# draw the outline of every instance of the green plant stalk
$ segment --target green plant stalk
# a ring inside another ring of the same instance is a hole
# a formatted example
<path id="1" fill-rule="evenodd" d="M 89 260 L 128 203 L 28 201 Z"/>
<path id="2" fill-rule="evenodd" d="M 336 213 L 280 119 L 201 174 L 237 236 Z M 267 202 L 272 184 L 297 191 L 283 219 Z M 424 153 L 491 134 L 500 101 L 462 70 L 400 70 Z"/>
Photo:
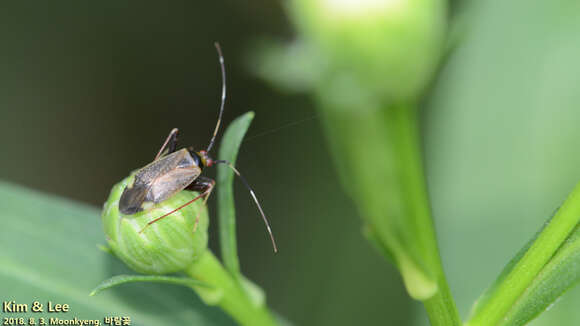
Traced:
<path id="1" fill-rule="evenodd" d="M 256 326 L 273 326 L 278 324 L 263 301 L 250 297 L 242 284 L 227 271 L 216 257 L 208 250 L 198 261 L 185 271 L 187 275 L 210 286 L 191 286 L 208 305 L 218 305 L 236 321 L 241 325 Z"/>
<path id="2" fill-rule="evenodd" d="M 420 146 L 417 113 L 417 108 L 413 106 L 401 105 L 386 109 L 387 118 L 385 120 L 390 130 L 394 133 L 393 138 L 394 142 L 393 153 L 399 160 L 397 167 L 402 178 L 401 191 L 407 200 L 411 214 L 407 215 L 407 219 L 415 236 L 415 240 L 418 245 L 426 264 L 436 281 L 438 290 L 432 297 L 423 301 L 426 310 L 432 325 L 462 325 L 442 268 L 435 232 L 430 210 L 423 170 Z"/>
<path id="3" fill-rule="evenodd" d="M 444 275 L 441 275 L 438 281 L 439 292 L 438 290 L 433 297 L 423 301 L 424 306 L 428 314 L 431 325 L 436 326 L 451 325 L 449 326 L 457 325 L 457 326 L 461 325 L 461 320 L 458 314 L 455 303 Z"/>
<path id="4" fill-rule="evenodd" d="M 510 311 L 511 307 L 515 305 L 525 291 L 531 286 L 538 275 L 546 266 L 560 247 L 564 245 L 569 236 L 577 226 L 580 221 L 580 184 L 578 184 L 557 212 L 518 261 L 501 275 L 497 282 L 483 296 L 477 304 L 471 318 L 465 325 L 473 326 L 496 325 L 501 322 Z"/>
<path id="5" fill-rule="evenodd" d="M 392 105 L 385 109 L 375 109 L 371 103 L 361 106 L 361 110 L 353 110 L 327 97 L 321 97 L 321 104 L 327 134 L 338 165 L 338 170 L 345 188 L 357 203 L 373 241 L 379 245 L 387 259 L 391 259 L 400 270 L 409 294 L 414 298 L 422 301 L 428 313 L 431 324 L 435 326 L 461 325 L 460 319 L 442 269 L 426 189 L 421 159 L 416 106 L 410 104 Z"/>

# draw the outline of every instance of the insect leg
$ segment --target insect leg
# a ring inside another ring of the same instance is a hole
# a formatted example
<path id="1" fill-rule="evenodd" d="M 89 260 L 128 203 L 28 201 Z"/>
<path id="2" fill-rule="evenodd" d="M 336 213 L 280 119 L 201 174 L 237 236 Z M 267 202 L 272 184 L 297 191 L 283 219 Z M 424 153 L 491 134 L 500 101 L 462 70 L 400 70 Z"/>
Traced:
<path id="1" fill-rule="evenodd" d="M 177 142 L 178 128 L 173 128 L 170 132 L 155 158 L 154 160 L 156 160 L 160 157 L 171 153 L 175 151 L 177 144 Z"/>
<path id="2" fill-rule="evenodd" d="M 204 192 L 205 193 L 208 189 L 209 191 L 203 202 L 206 203 L 212 190 L 215 185 L 215 180 L 206 177 L 200 176 L 191 184 L 186 188 L 188 190 L 200 192 Z"/>
<path id="3" fill-rule="evenodd" d="M 212 192 L 216 182 L 212 179 L 206 177 L 200 176 L 189 186 L 186 189 L 194 191 L 199 191 L 205 196 L 204 201 L 204 205 L 206 204 L 208 199 Z M 196 218 L 193 231 L 194 232 L 196 231 L 199 220 L 199 216 L 200 212 L 198 211 L 196 215 Z"/>
<path id="4" fill-rule="evenodd" d="M 172 210 L 169 212 L 159 217 L 152 220 L 146 224 L 144 228 L 139 231 L 139 233 L 142 233 L 147 227 L 156 222 L 172 214 L 193 203 L 199 199 L 205 196 L 208 196 L 211 192 L 215 183 L 215 182 L 212 183 L 210 183 L 209 187 L 206 187 L 204 191 L 193 199 L 183 204 L 177 208 Z M 197 223 L 199 218 L 199 214 L 197 218 L 196 216 L 196 222 L 194 228 L 194 229 L 197 227 Z"/>

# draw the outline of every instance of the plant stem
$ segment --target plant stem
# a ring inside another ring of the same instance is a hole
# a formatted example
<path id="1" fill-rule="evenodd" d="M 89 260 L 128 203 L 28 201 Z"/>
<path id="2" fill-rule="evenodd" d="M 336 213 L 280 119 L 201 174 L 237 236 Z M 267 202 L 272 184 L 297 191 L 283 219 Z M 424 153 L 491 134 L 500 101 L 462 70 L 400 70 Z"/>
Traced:
<path id="1" fill-rule="evenodd" d="M 218 305 L 241 325 L 256 326 L 274 326 L 278 324 L 269 311 L 264 302 L 251 297 L 240 282 L 227 271 L 224 268 L 218 259 L 208 250 L 198 261 L 185 271 L 187 275 L 195 279 L 208 284 L 213 288 L 198 286 L 191 286 L 208 305 Z"/>
<path id="2" fill-rule="evenodd" d="M 379 104 L 370 101 L 366 103 L 346 103 L 334 101 L 332 97 L 326 94 L 320 97 L 322 111 L 328 136 L 343 184 L 358 206 L 365 221 L 367 233 L 382 251 L 386 258 L 393 261 L 400 271 L 410 296 L 423 302 L 428 313 L 432 325 L 437 326 L 461 325 L 460 319 L 442 269 L 430 208 L 423 171 L 419 137 L 417 108 L 414 104 L 404 103 L 381 108 Z"/>
<path id="3" fill-rule="evenodd" d="M 429 299 L 423 301 L 424 306 L 429 317 L 430 322 L 432 326 L 458 326 L 462 324 L 456 308 L 454 301 L 447 283 L 443 274 L 438 281 L 438 290 L 436 294 Z"/>
<path id="4" fill-rule="evenodd" d="M 423 301 L 424 305 L 429 317 L 431 325 L 438 326 L 461 325 L 461 321 L 445 277 L 440 258 L 426 187 L 423 170 L 418 125 L 418 112 L 415 106 L 402 105 L 392 107 L 386 110 L 387 117 L 385 121 L 392 134 L 393 143 L 393 155 L 396 155 L 398 162 L 397 166 L 401 177 L 401 190 L 408 206 L 405 218 L 408 223 L 407 227 L 415 236 L 415 242 L 421 255 L 437 283 L 437 291 L 433 296 Z"/>

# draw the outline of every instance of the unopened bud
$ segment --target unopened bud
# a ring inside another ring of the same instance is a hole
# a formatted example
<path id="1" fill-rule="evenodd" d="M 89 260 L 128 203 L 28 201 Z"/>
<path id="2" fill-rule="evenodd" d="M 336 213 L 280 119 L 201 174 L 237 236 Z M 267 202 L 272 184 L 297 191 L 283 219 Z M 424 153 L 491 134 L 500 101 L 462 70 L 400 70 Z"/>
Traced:
<path id="1" fill-rule="evenodd" d="M 184 190 L 174 195 L 170 198 L 143 211 L 132 215 L 124 215 L 120 213 L 118 206 L 120 197 L 127 184 L 133 179 L 133 174 L 114 186 L 103 208 L 102 219 L 108 243 L 114 253 L 132 269 L 142 274 L 164 274 L 184 270 L 206 251 L 207 247 L 208 235 L 207 231 L 209 222 L 207 210 L 201 199 L 175 212 L 148 226 L 149 222 L 169 212 L 196 197 L 199 193 Z"/>

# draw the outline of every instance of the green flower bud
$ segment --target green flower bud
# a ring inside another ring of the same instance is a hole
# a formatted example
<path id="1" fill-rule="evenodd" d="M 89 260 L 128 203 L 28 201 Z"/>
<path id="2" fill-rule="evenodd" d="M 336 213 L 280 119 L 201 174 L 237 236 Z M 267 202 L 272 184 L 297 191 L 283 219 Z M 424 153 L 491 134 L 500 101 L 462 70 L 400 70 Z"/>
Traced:
<path id="1" fill-rule="evenodd" d="M 326 82 L 348 74 L 348 78 L 356 80 L 363 88 L 388 99 L 398 100 L 415 98 L 421 92 L 431 76 L 439 60 L 443 46 L 446 28 L 446 9 L 445 2 L 441 0 L 295 0 L 289 3 L 293 19 L 305 39 L 316 47 L 330 69 Z"/>
<path id="2" fill-rule="evenodd" d="M 201 256 L 207 249 L 209 219 L 206 207 L 201 199 L 148 226 L 147 223 L 167 213 L 194 198 L 198 193 L 185 190 L 178 193 L 161 203 L 157 204 L 146 210 L 132 215 L 124 215 L 119 212 L 118 205 L 122 193 L 127 184 L 134 178 L 134 173 L 114 186 L 103 208 L 102 219 L 108 243 L 114 253 L 131 268 L 139 273 L 150 274 L 163 274 L 181 271 L 187 268 Z M 200 217 L 196 225 L 196 217 Z"/>

